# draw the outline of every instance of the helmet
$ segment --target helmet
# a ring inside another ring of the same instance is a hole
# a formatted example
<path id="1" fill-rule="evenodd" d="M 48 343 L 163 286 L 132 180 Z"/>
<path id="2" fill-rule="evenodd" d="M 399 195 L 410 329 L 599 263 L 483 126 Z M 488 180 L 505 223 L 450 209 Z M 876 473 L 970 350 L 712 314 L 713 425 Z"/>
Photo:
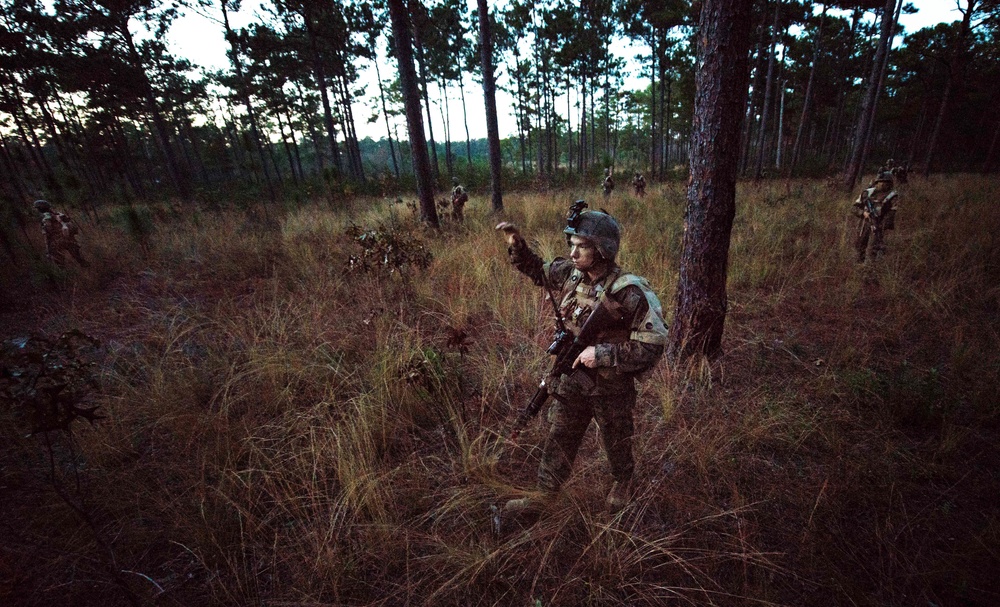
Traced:
<path id="1" fill-rule="evenodd" d="M 878 191 L 888 191 L 893 187 L 894 183 L 893 174 L 889 171 L 880 171 L 871 185 Z"/>
<path id="2" fill-rule="evenodd" d="M 604 173 L 606 176 L 610 175 L 610 170 L 609 168 L 605 168 Z"/>
<path id="3" fill-rule="evenodd" d="M 452 182 L 455 186 L 459 185 L 459 181 L 457 177 L 452 177 Z"/>
<path id="4" fill-rule="evenodd" d="M 47 212 L 51 210 L 51 207 L 49 202 L 45 200 L 39 200 L 34 201 L 33 205 L 36 210 L 40 212 Z"/>
<path id="5" fill-rule="evenodd" d="M 575 218 L 571 215 L 568 222 L 568 226 L 564 229 L 568 243 L 571 236 L 578 236 L 592 241 L 604 259 L 610 261 L 614 260 L 619 250 L 621 229 L 619 223 L 609 214 L 599 211 L 581 211 Z"/>

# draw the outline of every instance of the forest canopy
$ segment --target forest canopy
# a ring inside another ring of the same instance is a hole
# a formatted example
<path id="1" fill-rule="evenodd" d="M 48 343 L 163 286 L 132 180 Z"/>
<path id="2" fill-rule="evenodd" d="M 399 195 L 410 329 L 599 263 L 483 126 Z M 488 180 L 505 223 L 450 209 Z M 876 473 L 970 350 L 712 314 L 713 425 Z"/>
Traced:
<path id="1" fill-rule="evenodd" d="M 75 204 L 85 200 L 122 201 L 153 197 L 212 200 L 222 192 L 246 199 L 345 195 L 355 192 L 389 195 L 412 187 L 412 168 L 397 67 L 390 45 L 387 7 L 381 2 L 319 3 L 283 0 L 265 3 L 247 27 L 232 27 L 232 15 L 247 8 L 230 0 L 200 0 L 185 7 L 161 0 L 106 2 L 0 1 L 0 194 L 9 203 L 43 197 Z M 759 0 L 753 3 L 748 104 L 741 138 L 740 175 L 758 178 L 768 175 L 824 176 L 842 172 L 851 160 L 860 114 L 873 111 L 862 165 L 876 168 L 888 157 L 926 171 L 989 171 L 995 168 L 1000 112 L 992 101 L 1000 92 L 996 0 L 959 1 L 962 19 L 908 33 L 898 26 L 899 15 L 917 10 L 911 5 L 873 1 L 804 2 L 799 0 Z M 514 132 L 502 134 L 503 169 L 510 183 L 588 179 L 610 166 L 616 172 L 637 170 L 654 180 L 685 176 L 694 92 L 693 38 L 701 3 L 684 0 L 599 0 L 579 5 L 562 1 L 505 3 L 491 14 L 495 74 L 499 87 L 513 98 Z M 458 0 L 408 3 L 417 73 L 433 177 L 440 188 L 454 175 L 481 189 L 487 184 L 486 140 L 469 138 L 469 116 L 482 115 L 476 9 Z M 164 40 L 183 10 L 211 17 L 227 40 L 227 68 L 208 72 L 171 53 Z M 882 23 L 890 26 L 892 41 L 880 67 L 875 65 Z M 385 131 L 378 141 L 357 134 L 365 120 Z M 873 77 L 878 85 L 874 104 L 864 103 Z M 623 44 L 640 52 L 630 59 L 615 50 Z M 455 124 L 459 115 L 465 131 L 439 126 Z"/>

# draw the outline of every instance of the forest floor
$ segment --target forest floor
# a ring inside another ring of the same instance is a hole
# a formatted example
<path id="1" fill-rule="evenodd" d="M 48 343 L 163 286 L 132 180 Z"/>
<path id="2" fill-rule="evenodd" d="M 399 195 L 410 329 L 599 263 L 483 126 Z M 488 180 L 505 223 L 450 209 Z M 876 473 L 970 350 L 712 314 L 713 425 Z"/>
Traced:
<path id="1" fill-rule="evenodd" d="M 463 224 L 427 232 L 401 204 L 358 199 L 345 208 L 289 207 L 265 223 L 242 211 L 174 210 L 154 206 L 101 210 L 101 222 L 82 223 L 83 245 L 91 267 L 57 270 L 43 261 L 40 233 L 24 234 L 13 262 L 0 271 L 0 330 L 6 373 L 0 386 L 19 386 L 24 368 L 73 385 L 77 405 L 100 406 L 98 423 L 28 435 L 43 417 L 24 399 L 0 407 L 0 603 L 14 605 L 621 605 L 704 604 L 985 606 L 1000 604 L 995 578 L 1000 568 L 1000 248 L 994 178 L 965 175 L 916 179 L 900 187 L 902 206 L 884 258 L 856 263 L 849 196 L 815 181 L 740 183 L 729 266 L 729 308 L 721 357 L 676 368 L 664 361 L 642 385 L 636 415 L 637 485 L 633 504 L 614 516 L 603 506 L 611 475 L 592 427 L 561 499 L 533 525 L 514 525 L 497 506 L 531 489 L 545 432 L 544 413 L 513 443 L 498 440 L 542 377 L 552 315 L 538 290 L 509 266 L 486 196 L 472 197 Z M 677 281 L 684 201 L 682 184 L 653 185 L 644 199 L 618 194 L 605 206 L 624 223 L 622 266 L 651 280 L 670 320 Z M 588 193 L 564 191 L 505 195 L 506 218 L 517 222 L 543 257 L 564 253 L 561 230 L 568 203 Z M 71 329 L 98 340 L 58 351 L 55 339 Z"/>

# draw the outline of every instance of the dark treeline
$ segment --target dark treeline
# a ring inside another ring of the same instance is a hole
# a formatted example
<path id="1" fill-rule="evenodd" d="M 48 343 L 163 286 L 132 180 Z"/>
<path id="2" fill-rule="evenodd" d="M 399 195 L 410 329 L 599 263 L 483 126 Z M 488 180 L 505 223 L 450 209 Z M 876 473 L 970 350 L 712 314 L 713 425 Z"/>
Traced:
<path id="1" fill-rule="evenodd" d="M 384 2 L 276 0 L 264 4 L 263 20 L 241 29 L 230 25 L 239 0 L 195 0 L 188 8 L 213 18 L 228 42 L 228 69 L 208 73 L 169 53 L 163 39 L 178 17 L 174 3 L 161 0 L 82 1 L 0 0 L 0 193 L 12 210 L 39 196 L 88 208 L 95 201 L 129 202 L 149 198 L 257 200 L 364 192 L 387 195 L 411 187 L 412 174 L 402 97 Z M 962 0 L 963 19 L 914 32 L 901 31 L 899 16 L 915 9 L 895 0 L 841 0 L 825 3 L 792 0 L 755 0 L 752 11 L 749 89 L 738 166 L 743 177 L 844 175 L 850 187 L 859 171 L 879 166 L 888 156 L 922 171 L 995 171 L 1000 124 L 1000 47 L 997 34 L 997 0 Z M 638 170 L 653 180 L 685 175 L 694 98 L 694 47 L 700 3 L 687 0 L 516 1 L 490 10 L 497 84 L 512 97 L 516 129 L 500 145 L 509 184 L 591 179 L 610 166 L 618 174 Z M 483 114 L 477 13 L 461 0 L 407 2 L 421 106 L 434 182 L 443 189 L 454 174 L 482 192 L 489 184 L 486 141 L 469 139 L 469 117 Z M 629 63 L 611 51 L 613 41 L 629 40 L 640 53 Z M 364 120 L 386 131 L 380 142 L 357 137 Z M 379 54 L 394 58 L 389 64 L 375 62 Z M 439 125 L 464 124 L 457 133 Z M 626 76 L 641 85 L 627 90 Z"/>

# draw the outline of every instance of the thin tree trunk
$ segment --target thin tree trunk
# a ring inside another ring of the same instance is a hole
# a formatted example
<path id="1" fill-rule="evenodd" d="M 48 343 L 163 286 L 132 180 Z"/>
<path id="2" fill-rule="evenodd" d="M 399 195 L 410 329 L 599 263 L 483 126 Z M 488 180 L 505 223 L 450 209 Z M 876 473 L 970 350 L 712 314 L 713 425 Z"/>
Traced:
<path id="1" fill-rule="evenodd" d="M 489 12 L 487 0 L 477 0 L 479 20 L 480 53 L 487 124 L 489 151 L 489 160 L 491 176 L 492 209 L 495 214 L 503 211 L 502 191 L 501 154 L 495 91 L 495 77 L 493 63 L 493 39 L 489 21 Z"/>
<path id="2" fill-rule="evenodd" d="M 952 93 L 959 79 L 963 76 L 965 46 L 971 27 L 971 19 L 979 0 L 968 0 L 967 8 L 964 12 L 955 46 L 949 66 L 949 72 L 939 109 L 932 132 L 924 162 L 923 173 L 925 178 L 929 176 L 938 140 L 948 109 Z"/>
<path id="3" fill-rule="evenodd" d="M 766 0 L 762 12 L 763 17 L 757 26 L 758 38 L 756 46 L 754 73 L 752 89 L 753 93 L 749 97 L 744 119 L 741 141 L 740 163 L 739 167 L 740 173 L 745 173 L 749 170 L 752 147 L 751 142 L 756 138 L 753 126 L 756 120 L 756 108 L 762 103 L 764 75 L 766 39 L 767 27 L 767 5 Z"/>
<path id="4" fill-rule="evenodd" d="M 658 60 L 659 54 L 658 39 L 655 28 L 651 30 L 650 42 L 651 50 L 651 57 L 650 76 L 651 80 L 650 89 L 651 93 L 650 98 L 650 131 L 649 166 L 650 180 L 656 180 L 658 176 L 657 141 L 657 118 L 656 85 L 658 73 Z"/>
<path id="5" fill-rule="evenodd" d="M 126 44 L 131 63 L 137 70 L 140 75 L 140 83 L 147 107 L 151 114 L 154 126 L 167 167 L 168 172 L 176 190 L 181 199 L 187 202 L 191 200 L 191 193 L 186 176 L 182 174 L 167 131 L 166 124 L 162 115 L 152 87 L 142 63 L 142 59 L 136 48 L 128 27 L 127 18 L 118 23 L 119 33 Z"/>
<path id="6" fill-rule="evenodd" d="M 893 17 L 892 26 L 886 51 L 882 59 L 881 67 L 879 75 L 878 88 L 879 92 L 883 89 L 893 42 L 898 26 L 898 22 L 902 7 L 903 2 L 901 1 L 896 4 L 895 12 Z M 869 137 L 865 145 L 860 166 L 865 167 L 869 154 L 871 143 L 876 137 Z M 873 117 L 872 119 L 874 125 L 874 118 L 877 114 L 878 104 L 878 97 L 876 96 L 873 107 L 871 111 Z"/>
<path id="7" fill-rule="evenodd" d="M 762 176 L 767 137 L 768 119 L 773 101 L 774 70 L 776 65 L 775 52 L 778 39 L 778 28 L 781 4 L 780 0 L 776 3 L 772 31 L 772 35 L 769 47 L 767 77 L 765 85 L 764 103 L 761 115 L 761 122 L 757 140 L 756 160 L 754 172 L 754 179 L 759 180 Z"/>
<path id="8" fill-rule="evenodd" d="M 811 109 L 812 93 L 822 46 L 822 36 L 828 5 L 824 4 L 814 46 L 809 78 L 804 96 L 803 105 L 795 138 L 792 155 L 788 168 L 788 176 L 792 175 L 799 162 L 804 130 L 809 117 L 809 110 Z"/>
<path id="9" fill-rule="evenodd" d="M 410 19 L 407 9 L 402 0 L 388 0 L 394 47 L 397 59 L 399 76 L 404 99 L 412 160 L 417 183 L 421 220 L 435 228 L 440 226 L 435 206 L 433 180 L 422 121 L 422 110 L 420 106 L 420 94 L 413 62 L 413 49 L 410 36 L 411 28 Z"/>
<path id="10" fill-rule="evenodd" d="M 432 174 L 434 181 L 434 189 L 437 191 L 440 178 L 439 171 L 439 161 L 437 155 L 436 145 L 433 126 L 431 105 L 429 99 L 429 91 L 427 71 L 425 65 L 423 44 L 421 38 L 419 28 L 414 28 L 414 40 L 419 78 L 420 88 L 422 92 L 427 120 L 427 129 L 429 137 L 431 166 Z"/>
<path id="11" fill-rule="evenodd" d="M 306 7 L 302 14 L 309 42 L 313 65 L 313 74 L 316 81 L 316 86 L 320 96 L 324 117 L 324 122 L 334 166 L 338 177 L 342 174 L 344 170 L 340 153 L 329 95 L 327 78 L 324 67 L 324 62 L 319 51 L 313 24 L 311 11 L 308 9 L 309 3 L 302 5 Z"/>
<path id="12" fill-rule="evenodd" d="M 389 114 L 383 84 L 381 79 L 378 65 L 378 61 L 374 61 L 379 90 L 382 112 L 387 132 L 394 172 L 397 180 L 400 180 L 400 171 L 396 156 L 395 147 L 393 141 L 393 137 L 389 121 Z"/>
<path id="13" fill-rule="evenodd" d="M 467 166 L 468 170 L 471 170 L 472 165 L 471 148 L 471 138 L 469 133 L 467 107 L 464 92 L 464 81 L 462 73 L 460 71 L 458 79 L 462 104 L 463 122 L 465 130 L 466 138 Z"/>
<path id="14" fill-rule="evenodd" d="M 236 72 L 240 97 L 247 110 L 247 115 L 254 144 L 258 152 L 265 181 L 272 204 L 276 201 L 276 195 L 269 171 L 267 167 L 267 160 L 264 153 L 262 139 L 260 135 L 254 110 L 247 88 L 241 60 L 235 42 L 231 42 L 231 61 Z M 222 0 L 221 4 L 224 21 L 226 40 L 236 40 L 235 34 L 232 32 L 228 16 L 227 4 L 228 0 Z M 265 216 L 268 210 L 264 205 Z"/>
<path id="15" fill-rule="evenodd" d="M 882 13 L 880 28 L 881 32 L 880 39 L 872 64 L 872 68 L 857 127 L 850 163 L 847 169 L 844 180 L 844 190 L 852 191 L 862 169 L 862 164 L 864 153 L 871 131 L 877 99 L 880 92 L 880 80 L 883 58 L 888 50 L 888 45 L 892 28 L 892 21 L 896 0 L 887 0 Z"/>

